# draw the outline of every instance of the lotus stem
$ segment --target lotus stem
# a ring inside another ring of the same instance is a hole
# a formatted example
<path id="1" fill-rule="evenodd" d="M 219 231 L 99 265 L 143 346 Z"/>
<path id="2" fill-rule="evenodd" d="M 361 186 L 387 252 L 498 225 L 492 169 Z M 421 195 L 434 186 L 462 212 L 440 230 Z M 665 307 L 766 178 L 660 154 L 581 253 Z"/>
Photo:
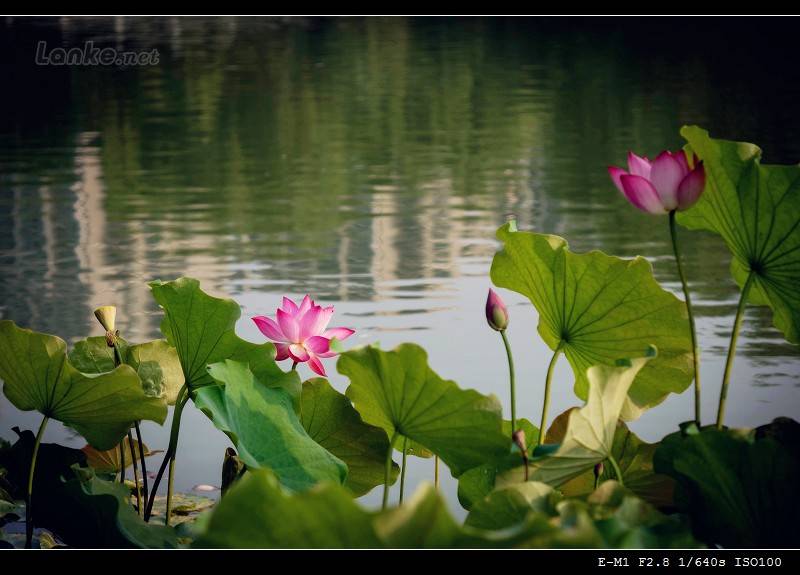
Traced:
<path id="1" fill-rule="evenodd" d="M 742 289 L 732 332 L 723 377 L 718 409 L 716 425 L 718 429 L 722 429 L 724 422 L 727 396 L 730 377 L 734 361 L 735 353 L 739 332 L 745 309 L 748 295 L 751 288 L 754 276 L 751 270 Z"/>
<path id="2" fill-rule="evenodd" d="M 125 484 L 126 468 L 126 460 L 124 450 L 124 437 L 118 445 L 119 452 L 120 466 L 120 483 Z"/>
<path id="3" fill-rule="evenodd" d="M 106 344 L 112 348 L 114 360 L 115 368 L 123 364 L 121 353 L 117 344 L 117 336 L 118 332 L 107 331 L 106 336 Z M 120 471 L 120 483 L 125 484 L 126 468 L 126 460 L 124 450 L 125 439 L 123 437 L 118 446 L 119 451 Z M 131 456 L 135 457 L 133 450 L 131 448 Z M 112 330 L 113 328 L 113 318 L 112 320 Z"/>
<path id="4" fill-rule="evenodd" d="M 678 271 L 682 285 L 690 327 L 690 331 L 693 354 L 695 410 L 695 420 L 698 427 L 701 425 L 701 391 L 699 361 L 699 352 L 697 340 L 695 323 L 693 313 L 690 294 L 683 268 L 681 258 L 677 237 L 677 233 L 675 216 L 676 212 L 672 210 L 669 215 L 670 231 L 674 254 Z"/>
<path id="5" fill-rule="evenodd" d="M 139 487 L 139 476 L 137 458 L 131 431 L 129 430 L 127 435 L 128 443 L 130 448 L 133 467 L 134 478 L 137 507 L 137 512 L 139 516 L 143 516 L 142 499 Z"/>
<path id="6" fill-rule="evenodd" d="M 149 521 L 157 492 L 164 473 L 175 456 L 180 428 L 180 423 L 182 411 L 189 398 L 187 389 L 185 383 L 179 390 L 173 415 L 169 445 L 166 453 L 158 472 L 151 491 L 144 517 L 145 521 Z"/>
<path id="7" fill-rule="evenodd" d="M 384 488 L 382 504 L 382 509 L 385 510 L 388 504 L 389 488 L 389 484 L 391 472 L 392 460 L 392 456 L 394 448 L 394 444 L 397 434 L 395 433 L 390 440 L 386 455 L 384 479 Z"/>
<path id="8" fill-rule="evenodd" d="M 165 510 L 165 516 L 164 525 L 169 526 L 170 519 L 171 513 L 171 503 L 173 491 L 174 472 L 175 464 L 175 456 L 173 455 L 169 461 L 168 487 L 167 496 Z"/>
<path id="9" fill-rule="evenodd" d="M 32 546 L 33 526 L 33 514 L 32 497 L 35 468 L 39 449 L 49 417 L 44 416 L 39 428 L 35 439 L 29 471 L 27 489 L 26 512 L 26 539 L 25 548 L 30 549 Z"/>
<path id="10" fill-rule="evenodd" d="M 509 369 L 510 396 L 511 412 L 511 427 L 512 435 L 516 428 L 516 417 L 515 394 L 515 376 L 513 358 L 509 342 L 506 334 L 506 330 L 501 330 L 500 332 L 505 348 L 508 361 Z"/>
<path id="11" fill-rule="evenodd" d="M 609 453 L 607 458 L 613 467 L 616 478 L 620 485 L 624 487 L 623 475 L 617 461 L 616 460 L 613 455 Z"/>
<path id="12" fill-rule="evenodd" d="M 546 377 L 544 397 L 541 418 L 539 433 L 537 441 L 537 445 L 542 445 L 544 441 L 547 422 L 547 415 L 550 399 L 550 393 L 552 377 L 557 360 L 561 351 L 561 345 L 559 344 L 554 353 L 549 364 Z"/>
<path id="13" fill-rule="evenodd" d="M 438 491 L 439 487 L 439 456 L 435 454 L 434 463 L 435 463 L 434 468 L 434 481 L 435 487 Z"/>
<path id="14" fill-rule="evenodd" d="M 145 455 L 142 441 L 139 420 L 134 423 L 137 441 L 139 446 L 139 450 L 143 482 L 143 498 L 146 504 L 149 495 L 147 471 L 145 459 Z"/>
<path id="15" fill-rule="evenodd" d="M 400 485 L 399 504 L 402 504 L 403 500 L 404 492 L 405 477 L 406 473 L 407 455 L 407 438 L 404 437 L 403 443 L 402 462 Z"/>

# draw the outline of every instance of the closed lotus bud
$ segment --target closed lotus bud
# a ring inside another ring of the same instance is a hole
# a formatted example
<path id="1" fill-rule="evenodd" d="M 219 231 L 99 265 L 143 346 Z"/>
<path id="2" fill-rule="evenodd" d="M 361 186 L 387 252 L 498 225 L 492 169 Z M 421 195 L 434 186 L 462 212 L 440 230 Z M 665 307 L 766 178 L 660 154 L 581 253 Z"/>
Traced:
<path id="1" fill-rule="evenodd" d="M 222 469 L 222 474 L 221 493 L 224 495 L 229 487 L 232 485 L 245 469 L 245 463 L 239 458 L 234 449 L 230 447 L 226 449 Z"/>
<path id="2" fill-rule="evenodd" d="M 596 480 L 600 478 L 604 471 L 604 467 L 603 462 L 598 462 L 594 467 L 594 475 Z"/>
<path id="3" fill-rule="evenodd" d="M 115 331 L 116 308 L 113 306 L 104 306 L 97 308 L 94 312 L 94 314 L 106 332 L 114 333 Z"/>
<path id="4" fill-rule="evenodd" d="M 525 456 L 527 455 L 526 438 L 524 430 L 520 429 L 513 432 L 512 436 L 512 440 L 524 455 Z"/>
<path id="5" fill-rule="evenodd" d="M 508 314 L 506 307 L 499 295 L 490 288 L 485 309 L 487 321 L 491 328 L 497 331 L 502 331 L 506 329 L 509 321 Z"/>
<path id="6" fill-rule="evenodd" d="M 520 429 L 512 432 L 512 440 L 517 447 L 519 448 L 524 468 L 524 480 L 526 483 L 529 479 L 528 456 L 527 451 L 526 438 L 524 430 Z"/>

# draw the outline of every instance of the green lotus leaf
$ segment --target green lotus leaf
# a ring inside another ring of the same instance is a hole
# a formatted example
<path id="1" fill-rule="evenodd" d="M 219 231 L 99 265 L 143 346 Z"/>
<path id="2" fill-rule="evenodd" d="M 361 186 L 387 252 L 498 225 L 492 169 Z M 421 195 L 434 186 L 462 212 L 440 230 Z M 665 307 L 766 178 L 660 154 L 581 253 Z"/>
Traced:
<path id="1" fill-rule="evenodd" d="M 495 396 L 484 396 L 473 390 L 462 390 L 454 382 L 441 379 L 428 365 L 426 352 L 418 345 L 404 344 L 389 353 L 371 346 L 343 353 L 337 363 L 337 370 L 351 380 L 346 393 L 365 423 L 384 429 L 397 447 L 400 435 L 423 446 L 440 457 L 456 477 L 465 471 L 495 457 L 507 452 L 510 440 L 502 431 L 501 407 Z"/>
<path id="2" fill-rule="evenodd" d="M 561 495 L 551 487 L 543 483 L 532 481 L 528 481 L 498 490 L 492 492 L 483 499 L 476 502 L 472 507 L 465 521 L 465 525 L 483 529 L 492 530 L 505 529 L 524 522 L 533 510 L 550 513 L 551 508 L 561 499 Z"/>
<path id="3" fill-rule="evenodd" d="M 510 547 L 696 547 L 686 526 L 680 519 L 663 516 L 612 481 L 607 482 L 587 502 L 561 500 L 549 487 L 531 482 L 493 493 L 481 509 L 472 514 L 466 525 L 460 525 L 449 512 L 445 501 L 432 485 L 424 484 L 404 505 L 378 513 L 368 512 L 354 502 L 347 491 L 338 485 L 323 484 L 303 493 L 289 494 L 282 490 L 277 478 L 267 470 L 257 470 L 246 475 L 230 489 L 205 523 L 206 528 L 192 546 L 202 548 L 487 548 Z M 497 529 L 475 527 L 480 516 L 489 523 L 494 518 Z"/>
<path id="4" fill-rule="evenodd" d="M 594 522 L 596 528 L 603 540 L 603 547 L 610 548 L 700 548 L 704 546 L 693 538 L 686 516 L 663 514 L 614 480 L 603 482 L 587 499 L 588 511 Z"/>
<path id="5" fill-rule="evenodd" d="M 650 262 L 640 257 L 628 260 L 610 256 L 598 251 L 579 254 L 569 251 L 566 240 L 557 236 L 514 231 L 510 223 L 498 229 L 497 236 L 505 245 L 495 256 L 491 268 L 491 278 L 495 285 L 515 291 L 529 298 L 540 316 L 538 331 L 549 347 L 563 351 L 575 373 L 575 394 L 585 401 L 590 393 L 586 371 L 593 365 L 614 365 L 617 360 L 635 356 L 650 344 L 659 348 L 659 356 L 643 369 L 632 386 L 621 415 L 624 420 L 637 419 L 643 411 L 661 403 L 671 393 L 681 393 L 691 384 L 693 376 L 691 339 L 685 303 L 658 285 L 653 276 Z"/>
<path id="6" fill-rule="evenodd" d="M 87 457 L 84 451 L 48 443 L 41 443 L 37 457 L 37 471 L 34 480 L 36 527 L 49 529 L 70 546 L 95 548 L 106 547 L 149 547 L 153 548 L 178 546 L 172 529 L 144 523 L 131 505 L 131 490 L 123 484 L 103 480 L 95 476 L 94 470 L 86 467 Z M 9 483 L 18 498 L 24 499 L 35 437 L 32 431 L 13 429 L 20 437 L 12 447 L 0 451 L 0 466 L 7 470 Z"/>
<path id="7" fill-rule="evenodd" d="M 195 393 L 195 404 L 213 421 L 215 426 L 227 434 L 236 446 L 240 458 L 251 469 L 267 467 L 274 471 L 285 486 L 295 490 L 303 490 L 325 480 L 341 484 L 347 477 L 347 465 L 312 439 L 305 430 L 293 408 L 292 399 L 285 389 L 268 387 L 262 383 L 244 363 L 231 360 L 211 364 L 208 369 L 210 375 L 217 383 L 199 388 Z"/>
<path id="8" fill-rule="evenodd" d="M 303 493 L 285 494 L 276 476 L 267 470 L 255 470 L 248 473 L 233 485 L 214 510 L 207 524 L 207 531 L 194 542 L 193 547 L 209 548 L 373 548 L 382 546 L 372 524 L 372 515 L 358 506 L 347 489 L 336 484 L 324 484 Z"/>
<path id="9" fill-rule="evenodd" d="M 761 150 L 753 144 L 709 138 L 708 132 L 696 126 L 684 126 L 681 131 L 690 148 L 704 163 L 707 181 L 703 195 L 691 209 L 678 214 L 677 221 L 686 228 L 710 230 L 720 235 L 733 255 L 730 272 L 741 289 L 751 273 L 753 278 L 748 300 L 752 304 L 769 306 L 773 311 L 773 323 L 791 343 L 800 343 L 800 259 L 800 165 L 764 165 L 760 163 Z"/>
<path id="10" fill-rule="evenodd" d="M 434 453 L 419 443 L 404 437 L 398 436 L 395 441 L 394 448 L 402 453 L 405 445 L 406 454 L 424 459 L 428 459 L 434 457 Z"/>
<path id="11" fill-rule="evenodd" d="M 618 420 L 611 451 L 612 455 L 618 463 L 623 476 L 624 485 L 640 498 L 658 508 L 670 508 L 673 504 L 674 481 L 666 475 L 655 473 L 653 469 L 653 456 L 659 444 L 646 443 L 633 433 L 624 422 Z M 594 469 L 587 469 L 584 473 L 559 486 L 559 491 L 566 496 L 584 498 L 595 490 L 595 478 Z M 576 408 L 572 408 L 557 416 L 548 430 L 545 441 L 546 444 L 561 444 L 565 438 L 570 415 Z M 601 482 L 614 478 L 613 468 L 605 466 L 600 478 Z"/>
<path id="12" fill-rule="evenodd" d="M 591 469 L 611 455 L 618 421 L 629 390 L 637 375 L 656 354 L 655 349 L 651 348 L 646 356 L 626 361 L 627 365 L 615 366 L 598 365 L 588 369 L 589 396 L 585 406 L 570 413 L 563 441 L 552 453 L 532 460 L 529 466 L 529 477 L 531 481 L 538 481 L 557 487 Z M 496 482 L 497 487 L 524 481 L 524 465 L 499 475 Z"/>
<path id="13" fill-rule="evenodd" d="M 40 517 L 41 502 L 37 501 L 37 524 L 41 521 L 69 545 L 75 547 L 102 548 L 175 548 L 179 545 L 174 529 L 162 525 L 145 523 L 130 504 L 130 489 L 119 483 L 103 480 L 95 476 L 94 471 L 88 468 L 81 468 L 76 465 L 73 469 L 74 477 L 64 483 L 60 492 L 49 494 L 48 500 L 50 504 L 45 517 Z"/>
<path id="14" fill-rule="evenodd" d="M 33 490 L 37 498 L 58 489 L 62 482 L 62 477 L 72 478 L 73 474 L 71 467 L 76 464 L 85 466 L 87 462 L 86 454 L 80 450 L 50 443 L 41 443 L 37 457 L 37 464 L 34 479 Z M 11 429 L 19 437 L 14 444 L 0 450 L 0 470 L 4 471 L 0 480 L 0 485 L 6 488 L 12 500 L 26 500 L 28 478 L 32 454 L 35 442 L 35 434 L 29 430 L 20 430 L 17 426 Z M 45 507 L 37 500 L 37 512 L 41 513 Z"/>
<path id="15" fill-rule="evenodd" d="M 86 374 L 100 374 L 112 371 L 116 367 L 113 347 L 108 347 L 105 336 L 96 336 L 77 341 L 69 351 L 68 358 L 71 364 L 79 371 Z M 118 338 L 118 347 L 123 357 L 127 354 L 128 342 L 122 338 Z"/>
<path id="16" fill-rule="evenodd" d="M 496 491 L 474 506 L 466 521 L 469 526 L 507 530 L 528 524 L 528 538 L 518 546 L 555 548 L 574 547 L 617 548 L 691 548 L 698 547 L 684 518 L 662 514 L 614 480 L 605 482 L 584 501 L 573 499 L 564 499 L 545 484 L 534 482 L 519 483 Z"/>
<path id="17" fill-rule="evenodd" d="M 494 490 L 497 475 L 520 465 L 522 460 L 519 450 L 515 445 L 511 444 L 507 452 L 501 456 L 480 465 L 467 471 L 460 476 L 458 482 L 458 500 L 465 509 L 470 510 L 475 503 L 481 500 Z M 517 420 L 517 428 L 525 431 L 526 448 L 529 455 L 538 442 L 539 432 L 537 428 L 525 418 Z M 503 432 L 508 438 L 512 435 L 510 420 L 503 420 Z"/>
<path id="18" fill-rule="evenodd" d="M 168 342 L 176 348 L 187 386 L 191 392 L 205 385 L 215 384 L 206 369 L 208 365 L 228 359 L 247 363 L 260 382 L 269 387 L 286 389 L 298 410 L 301 391 L 301 381 L 296 371 L 284 372 L 275 364 L 276 351 L 273 343 L 255 344 L 239 338 L 235 332 L 235 324 L 241 314 L 240 306 L 233 300 L 212 297 L 201 290 L 199 281 L 184 277 L 170 282 L 154 281 L 149 283 L 154 297 L 166 314 L 160 327 Z"/>
<path id="19" fill-rule="evenodd" d="M 164 340 L 156 340 L 140 344 L 132 345 L 121 338 L 117 338 L 117 345 L 123 363 L 130 365 L 137 373 L 147 396 L 162 397 L 170 406 L 175 404 L 178 392 L 184 381 L 183 374 L 176 349 Z M 69 361 L 80 371 L 87 374 L 99 374 L 111 371 L 116 367 L 113 348 L 108 347 L 104 336 L 86 338 L 76 343 L 69 353 Z"/>
<path id="20" fill-rule="evenodd" d="M 136 420 L 151 420 L 162 424 L 167 414 L 167 406 L 162 399 L 145 396 L 139 377 L 131 367 L 122 365 L 110 372 L 94 376 L 81 373 L 67 360 L 66 343 L 58 337 L 19 328 L 11 320 L 1 320 L 0 325 L 0 376 L 4 381 L 4 393 L 17 408 L 24 411 L 34 410 L 74 428 L 99 450 L 109 449 L 118 443 Z"/>
<path id="21" fill-rule="evenodd" d="M 693 424 L 686 425 L 683 429 L 664 438 L 656 452 L 654 462 L 656 471 L 671 476 L 677 481 L 675 501 L 679 509 L 689 515 L 697 538 L 708 543 L 730 548 L 794 548 L 800 540 L 800 525 L 797 520 L 800 508 L 796 487 L 800 482 L 800 423 L 781 417 L 768 427 L 757 430 L 719 430 L 714 427 L 699 429 Z"/>
<path id="22" fill-rule="evenodd" d="M 333 389 L 325 378 L 313 378 L 303 383 L 303 389 L 301 399 L 301 422 L 309 436 L 323 447 L 346 463 L 349 471 L 345 484 L 356 496 L 364 495 L 376 486 L 384 483 L 386 453 L 389 448 L 388 438 L 382 429 L 365 424 L 346 396 Z M 399 467 L 393 463 L 390 481 L 394 482 L 399 472 Z"/>
<path id="23" fill-rule="evenodd" d="M 426 483 L 418 489 L 406 504 L 386 511 L 376 517 L 375 524 L 376 530 L 388 548 L 440 548 L 491 547 L 492 543 L 483 537 L 484 533 L 467 531 L 452 517 L 443 498 L 431 484 Z M 498 546 L 507 542 L 502 538 L 498 538 Z"/>

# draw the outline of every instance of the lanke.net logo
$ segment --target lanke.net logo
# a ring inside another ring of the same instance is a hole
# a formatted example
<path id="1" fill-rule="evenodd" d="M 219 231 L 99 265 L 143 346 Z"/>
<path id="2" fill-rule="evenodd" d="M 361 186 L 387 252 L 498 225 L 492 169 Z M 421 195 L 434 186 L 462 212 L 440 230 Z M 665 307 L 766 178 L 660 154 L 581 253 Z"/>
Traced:
<path id="1" fill-rule="evenodd" d="M 35 63 L 42 66 L 151 66 L 159 64 L 159 54 L 157 49 L 136 51 L 122 51 L 109 47 L 100 48 L 95 46 L 93 41 L 86 41 L 82 47 L 75 47 L 67 49 L 62 47 L 58 47 L 48 50 L 46 41 L 38 41 L 36 50 Z"/>

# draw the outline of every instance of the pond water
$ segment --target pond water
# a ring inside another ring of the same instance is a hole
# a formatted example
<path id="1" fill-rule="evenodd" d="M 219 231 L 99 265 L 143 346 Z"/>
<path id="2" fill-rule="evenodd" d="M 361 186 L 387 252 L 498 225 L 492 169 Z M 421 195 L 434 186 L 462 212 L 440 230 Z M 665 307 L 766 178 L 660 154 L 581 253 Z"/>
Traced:
<path id="1" fill-rule="evenodd" d="M 354 344 L 380 342 L 385 350 L 408 340 L 426 347 L 433 369 L 463 386 L 499 395 L 508 414 L 507 369 L 501 339 L 486 325 L 483 313 L 496 228 L 513 214 L 520 228 L 564 235 L 576 251 L 599 249 L 620 256 L 646 255 L 665 289 L 681 293 L 669 243 L 667 219 L 645 216 L 626 203 L 610 182 L 605 166 L 624 163 L 629 148 L 649 155 L 682 145 L 679 126 L 695 122 L 719 137 L 757 142 L 771 163 L 800 161 L 800 73 L 796 43 L 774 20 L 501 19 L 12 19 L 0 21 L 0 61 L 5 79 L 0 101 L 0 317 L 72 340 L 102 333 L 91 313 L 97 305 L 116 304 L 120 331 L 129 341 L 158 338 L 160 315 L 145 282 L 187 275 L 200 279 L 204 290 L 236 298 L 244 310 L 237 329 L 247 340 L 264 341 L 248 317 L 273 314 L 283 295 L 312 297 L 337 307 L 333 324 L 355 328 Z M 780 415 L 800 417 L 800 354 L 773 328 L 768 309 L 748 308 L 729 398 L 727 424 L 753 427 Z M 730 256 L 716 235 L 679 231 L 699 320 L 705 421 L 712 421 L 738 292 L 728 272 Z M 544 375 L 551 353 L 536 334 L 537 313 L 524 298 L 501 289 L 512 314 L 509 334 L 518 367 L 518 414 L 538 422 Z M 227 439 L 197 410 L 187 409 L 178 455 L 176 489 L 189 490 L 196 484 L 217 484 Z M 134 67 L 35 66 L 36 45 L 82 47 L 88 39 L 100 47 L 159 51 L 158 65 Z M 693 415 L 691 391 L 668 399 L 631 426 L 643 438 L 654 441 Z M 551 417 L 576 404 L 569 365 L 562 359 L 556 368 Z M 36 430 L 39 415 L 19 412 L 0 396 L 0 437 L 13 438 L 12 425 Z M 410 458 L 409 485 L 433 478 L 433 461 Z M 83 443 L 61 425 L 50 425 L 44 439 L 80 447 Z M 169 429 L 146 423 L 144 433 L 149 446 L 165 448 Z M 444 472 L 443 484 L 456 514 L 455 482 Z M 347 382 L 327 360 L 333 386 L 344 392 Z M 370 505 L 380 504 L 380 488 L 363 498 Z"/>

